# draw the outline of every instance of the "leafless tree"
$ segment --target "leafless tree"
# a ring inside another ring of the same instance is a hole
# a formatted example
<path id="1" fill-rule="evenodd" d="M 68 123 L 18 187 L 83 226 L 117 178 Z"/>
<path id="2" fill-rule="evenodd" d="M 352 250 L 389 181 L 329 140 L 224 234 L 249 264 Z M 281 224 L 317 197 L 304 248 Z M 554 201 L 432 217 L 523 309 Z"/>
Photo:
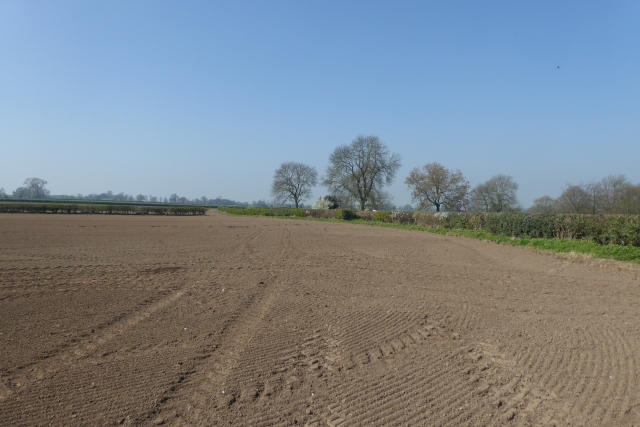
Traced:
<path id="1" fill-rule="evenodd" d="M 555 212 L 555 206 L 556 200 L 546 195 L 536 199 L 535 198 L 533 206 L 529 210 L 530 213 L 543 213 L 547 214 Z"/>
<path id="2" fill-rule="evenodd" d="M 419 203 L 418 209 L 428 209 L 433 205 L 438 213 L 443 207 L 447 210 L 458 210 L 464 202 L 469 190 L 469 184 L 462 174 L 459 170 L 449 170 L 439 163 L 436 162 L 427 164 L 421 168 L 414 168 L 404 182 L 406 183 L 412 191 L 412 200 Z"/>
<path id="3" fill-rule="evenodd" d="M 172 193 L 169 199 L 170 204 L 171 203 L 177 203 L 178 199 L 178 195 L 176 193 Z"/>
<path id="4" fill-rule="evenodd" d="M 327 171 L 322 181 L 322 185 L 327 186 L 333 195 L 347 195 L 356 200 L 359 205 L 360 210 L 364 210 L 367 202 L 373 202 L 381 197 L 384 191 L 384 186 L 391 184 L 401 164 L 399 154 L 390 152 L 386 145 L 381 142 L 377 136 L 373 135 L 368 136 L 360 135 L 349 144 L 337 147 L 330 156 Z"/>
<path id="5" fill-rule="evenodd" d="M 592 182 L 575 185 L 567 184 L 562 194 L 556 201 L 556 211 L 564 213 L 576 213 L 589 214 L 612 213 L 621 213 L 620 202 L 622 195 L 627 187 L 632 185 L 622 176 L 609 176 L 598 182 Z"/>
<path id="6" fill-rule="evenodd" d="M 469 209 L 472 211 L 481 211 L 488 212 L 492 211 L 491 189 L 487 183 L 483 183 L 478 185 L 471 191 L 469 205 Z"/>
<path id="7" fill-rule="evenodd" d="M 136 197 L 136 201 L 141 202 L 146 200 L 146 196 L 142 194 L 138 194 Z"/>
<path id="8" fill-rule="evenodd" d="M 501 174 L 493 177 L 486 182 L 475 187 L 471 193 L 471 202 L 472 210 L 477 210 L 489 212 L 500 212 L 516 210 L 518 207 L 516 192 L 518 188 L 518 184 L 513 179 L 513 177 Z"/>
<path id="9" fill-rule="evenodd" d="M 5 192 L 4 188 L 0 188 L 0 197 L 4 197 L 3 198 L 7 196 L 6 192 Z"/>
<path id="10" fill-rule="evenodd" d="M 202 196 L 201 199 L 203 204 L 206 205 L 209 203 L 209 199 L 205 196 Z"/>
<path id="11" fill-rule="evenodd" d="M 281 164 L 274 174 L 274 179 L 271 189 L 271 195 L 274 196 L 276 204 L 283 204 L 288 201 L 292 201 L 297 209 L 301 201 L 310 197 L 312 188 L 316 185 L 318 176 L 317 170 L 313 167 L 302 163 L 292 162 L 286 162 Z"/>
<path id="12" fill-rule="evenodd" d="M 568 184 L 561 196 L 556 199 L 555 207 L 558 212 L 567 213 L 580 213 L 582 214 L 591 213 L 591 198 L 588 192 L 580 185 L 572 185 Z"/>
<path id="13" fill-rule="evenodd" d="M 625 188 L 620 197 L 619 204 L 620 213 L 629 214 L 640 214 L 640 184 L 636 185 L 630 185 Z"/>
<path id="14" fill-rule="evenodd" d="M 603 212 L 614 214 L 619 213 L 623 213 L 624 210 L 621 204 L 624 195 L 628 193 L 628 189 L 633 186 L 624 175 L 611 175 L 602 179 L 600 183 L 600 195 L 601 199 L 600 202 Z"/>

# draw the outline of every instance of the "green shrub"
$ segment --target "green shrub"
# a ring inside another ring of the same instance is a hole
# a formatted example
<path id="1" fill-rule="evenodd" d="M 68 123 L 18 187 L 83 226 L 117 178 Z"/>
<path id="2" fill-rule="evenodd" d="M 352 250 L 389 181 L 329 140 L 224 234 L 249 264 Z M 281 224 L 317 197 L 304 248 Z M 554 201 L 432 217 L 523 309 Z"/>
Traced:
<path id="1" fill-rule="evenodd" d="M 373 212 L 373 220 L 375 221 L 387 223 L 392 223 L 392 219 L 391 216 L 392 212 L 388 211 L 375 211 L 377 212 Z"/>

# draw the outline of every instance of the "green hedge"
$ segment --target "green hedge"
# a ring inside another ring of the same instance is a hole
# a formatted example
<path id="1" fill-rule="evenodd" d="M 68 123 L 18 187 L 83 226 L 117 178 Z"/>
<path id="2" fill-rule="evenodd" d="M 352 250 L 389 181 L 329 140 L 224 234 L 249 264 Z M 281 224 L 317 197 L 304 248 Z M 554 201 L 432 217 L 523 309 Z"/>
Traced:
<path id="1" fill-rule="evenodd" d="M 208 209 L 204 207 L 175 207 L 120 205 L 71 204 L 41 203 L 0 203 L 0 213 L 54 213 L 77 214 L 110 214 L 133 215 L 146 215 L 150 214 L 161 215 L 204 215 Z"/>
<path id="2" fill-rule="evenodd" d="M 593 215 L 571 214 L 538 214 L 516 213 L 450 213 L 438 214 L 425 212 L 414 214 L 415 224 L 438 228 L 481 231 L 504 236 L 515 237 L 572 239 L 589 240 L 604 245 L 612 244 L 626 246 L 640 246 L 640 215 Z"/>

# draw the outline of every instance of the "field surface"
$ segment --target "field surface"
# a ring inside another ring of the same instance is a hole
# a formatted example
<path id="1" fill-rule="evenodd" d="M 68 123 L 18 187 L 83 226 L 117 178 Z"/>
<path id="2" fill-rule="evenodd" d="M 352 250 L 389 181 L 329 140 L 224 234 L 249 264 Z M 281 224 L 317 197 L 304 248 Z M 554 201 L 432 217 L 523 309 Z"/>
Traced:
<path id="1" fill-rule="evenodd" d="M 589 263 L 576 263 L 522 249 L 462 238 L 419 232 L 348 224 L 228 216 L 212 211 L 205 217 L 151 217 L 68 215 L 0 215 L 0 426 L 99 426 L 106 425 L 228 426 L 526 426 L 549 425 L 640 426 L 640 277 L 637 269 L 602 269 Z"/>

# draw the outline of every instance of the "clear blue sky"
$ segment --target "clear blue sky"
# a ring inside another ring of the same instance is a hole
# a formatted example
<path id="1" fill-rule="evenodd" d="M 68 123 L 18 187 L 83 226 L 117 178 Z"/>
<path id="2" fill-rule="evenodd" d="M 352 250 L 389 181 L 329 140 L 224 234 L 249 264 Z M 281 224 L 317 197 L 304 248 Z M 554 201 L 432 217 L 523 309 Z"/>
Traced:
<path id="1" fill-rule="evenodd" d="M 138 194 L 222 197 L 245 201 L 267 198 L 274 170 L 284 161 L 305 162 L 324 174 L 331 151 L 361 134 L 376 134 L 404 163 L 390 190 L 399 206 L 411 201 L 404 180 L 411 168 L 435 161 L 463 172 L 473 186 L 499 173 L 512 175 L 520 185 L 518 196 L 525 208 L 542 195 L 558 196 L 566 182 L 596 181 L 609 174 L 625 174 L 634 183 L 640 182 L 640 4 L 636 1 L 505 1 L 501 2 L 457 1 L 47 1 L 0 1 L 0 186 L 11 192 L 27 177 L 43 177 L 54 195 L 111 191 Z M 312 202 L 327 191 L 317 186 Z"/>

